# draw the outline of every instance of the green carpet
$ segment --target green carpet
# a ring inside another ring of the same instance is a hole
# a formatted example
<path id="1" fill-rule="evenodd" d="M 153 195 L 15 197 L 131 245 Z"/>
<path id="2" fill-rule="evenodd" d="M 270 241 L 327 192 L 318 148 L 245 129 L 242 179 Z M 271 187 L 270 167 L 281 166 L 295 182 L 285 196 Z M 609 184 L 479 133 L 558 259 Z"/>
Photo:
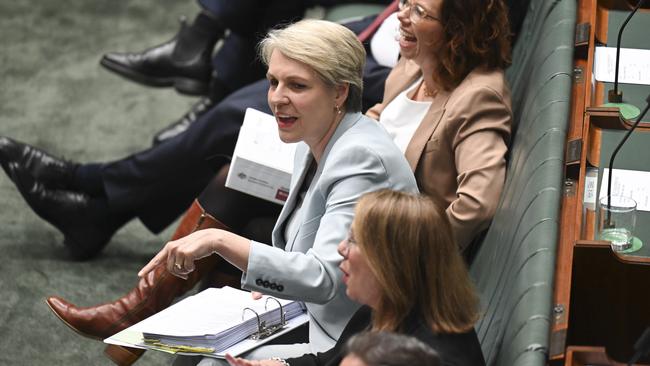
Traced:
<path id="1" fill-rule="evenodd" d="M 180 96 L 172 90 L 147 88 L 127 81 L 101 68 L 98 62 L 103 53 L 111 51 L 138 51 L 167 40 L 177 31 L 179 15 L 185 14 L 191 18 L 199 8 L 193 2 L 177 0 L 116 0 L 18 1 L 0 0 L 0 135 L 5 135 L 43 148 L 57 155 L 81 162 L 104 161 L 119 158 L 149 146 L 153 133 L 182 115 L 195 99 Z M 100 257 L 90 262 L 75 262 L 70 260 L 62 244 L 62 234 L 32 213 L 8 178 L 0 171 L 0 228 L 0 365 L 106 365 L 111 364 L 102 354 L 103 344 L 77 335 L 62 324 L 50 311 L 44 302 L 45 296 L 58 295 L 79 305 L 90 305 L 114 299 L 132 287 L 136 280 L 136 273 L 171 235 L 174 226 L 157 236 L 151 234 L 138 222 L 132 222 L 118 232 Z M 171 357 L 161 353 L 147 352 L 138 365 L 169 364 Z"/>

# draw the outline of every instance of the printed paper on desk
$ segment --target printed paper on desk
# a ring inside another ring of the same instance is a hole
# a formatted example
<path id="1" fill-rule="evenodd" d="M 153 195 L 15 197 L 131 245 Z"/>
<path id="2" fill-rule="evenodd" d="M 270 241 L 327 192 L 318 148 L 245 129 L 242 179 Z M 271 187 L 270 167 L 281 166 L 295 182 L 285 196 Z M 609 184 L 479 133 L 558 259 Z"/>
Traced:
<path id="1" fill-rule="evenodd" d="M 650 85 L 650 50 L 641 49 L 621 48 L 619 63 L 619 83 Z M 594 76 L 598 81 L 605 82 L 614 82 L 615 75 L 616 47 L 596 47 L 594 66 Z"/>
<path id="2" fill-rule="evenodd" d="M 642 171 L 618 169 L 614 169 L 612 177 L 612 195 L 629 197 L 635 200 L 637 204 L 637 210 L 644 211 L 650 211 L 650 172 Z M 608 178 L 609 169 L 604 168 L 601 183 L 599 198 L 607 197 Z"/>
<path id="3" fill-rule="evenodd" d="M 277 124 L 273 116 L 253 109 L 247 108 L 234 152 L 226 183 L 227 187 L 279 204 L 284 204 L 288 195 L 296 144 L 286 144 L 280 140 L 277 129 Z"/>

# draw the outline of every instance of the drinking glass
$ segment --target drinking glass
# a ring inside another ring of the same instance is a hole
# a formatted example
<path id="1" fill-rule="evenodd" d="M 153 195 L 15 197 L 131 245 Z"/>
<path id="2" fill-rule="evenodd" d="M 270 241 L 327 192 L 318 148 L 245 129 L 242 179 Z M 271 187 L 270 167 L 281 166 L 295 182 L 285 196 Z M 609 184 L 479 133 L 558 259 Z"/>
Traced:
<path id="1" fill-rule="evenodd" d="M 607 197 L 603 197 L 599 200 L 598 215 L 598 238 L 601 240 L 610 241 L 613 251 L 620 251 L 629 249 L 632 245 L 633 235 L 635 229 L 636 217 L 636 201 L 628 197 L 618 196 L 612 195 L 610 201 Z"/>

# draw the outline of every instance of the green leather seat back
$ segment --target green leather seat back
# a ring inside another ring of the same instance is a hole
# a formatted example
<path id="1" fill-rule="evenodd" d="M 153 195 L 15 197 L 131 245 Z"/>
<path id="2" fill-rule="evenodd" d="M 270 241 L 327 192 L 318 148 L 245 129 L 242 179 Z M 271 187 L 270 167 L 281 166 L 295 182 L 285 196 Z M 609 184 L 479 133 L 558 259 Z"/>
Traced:
<path id="1" fill-rule="evenodd" d="M 576 12 L 575 0 L 543 1 L 532 0 L 518 40 L 513 50 L 513 65 L 505 72 L 512 89 L 514 122 L 513 138 L 509 155 L 506 181 L 500 203 L 492 223 L 470 269 L 481 296 L 483 315 L 475 327 L 488 365 L 546 365 L 550 330 L 556 250 L 559 230 L 559 217 L 564 161 L 564 147 L 570 107 L 572 75 L 573 42 Z"/>

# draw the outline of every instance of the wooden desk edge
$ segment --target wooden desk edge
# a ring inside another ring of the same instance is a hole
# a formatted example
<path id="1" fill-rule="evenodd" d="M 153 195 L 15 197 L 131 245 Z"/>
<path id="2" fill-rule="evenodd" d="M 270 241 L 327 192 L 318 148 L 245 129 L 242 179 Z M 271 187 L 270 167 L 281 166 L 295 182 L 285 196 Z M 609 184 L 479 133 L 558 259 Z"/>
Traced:
<path id="1" fill-rule="evenodd" d="M 650 257 L 646 257 L 636 256 L 632 254 L 626 254 L 618 252 L 612 251 L 610 252 L 621 262 L 627 264 L 646 265 L 650 265 Z M 594 240 L 578 240 L 575 244 L 576 247 L 582 247 L 589 248 L 587 247 L 601 248 L 605 247 L 610 248 L 610 241 Z"/>

